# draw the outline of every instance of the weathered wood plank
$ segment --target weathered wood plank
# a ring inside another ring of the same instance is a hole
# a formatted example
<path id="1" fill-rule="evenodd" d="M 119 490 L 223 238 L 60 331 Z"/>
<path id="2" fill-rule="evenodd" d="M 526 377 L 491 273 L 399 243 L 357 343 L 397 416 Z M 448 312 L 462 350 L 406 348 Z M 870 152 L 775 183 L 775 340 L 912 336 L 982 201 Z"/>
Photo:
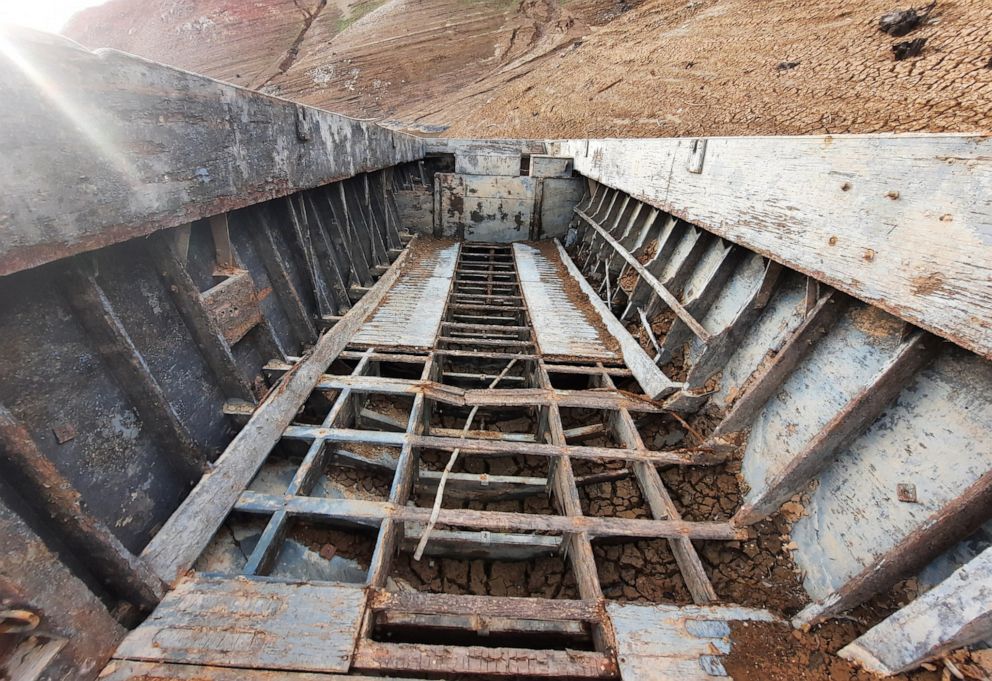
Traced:
<path id="1" fill-rule="evenodd" d="M 992 140 L 978 135 L 917 135 L 708 138 L 702 172 L 693 174 L 687 168 L 695 139 L 571 140 L 549 144 L 554 153 L 574 157 L 576 170 L 589 178 L 619 189 L 731 241 L 743 245 L 987 357 L 992 357 L 992 285 L 986 264 L 992 260 L 992 230 L 987 199 L 992 191 Z"/>
<path id="2" fill-rule="evenodd" d="M 630 334 L 600 299 L 557 240 L 555 242 L 561 258 L 569 273 L 579 285 L 593 307 L 601 318 L 608 331 L 618 342 L 626 365 L 631 371 L 646 394 L 654 400 L 679 390 L 680 384 L 673 382 L 665 376 Z"/>
<path id="3" fill-rule="evenodd" d="M 393 265 L 361 302 L 350 309 L 338 324 L 322 335 L 310 353 L 293 366 L 259 406 L 249 421 L 217 460 L 214 469 L 204 477 L 142 553 L 163 580 L 170 583 L 192 566 L 236 501 L 240 493 L 248 484 L 310 393 L 322 374 L 344 348 L 368 316 L 373 312 L 397 278 L 405 263 L 409 249 Z"/>
<path id="4" fill-rule="evenodd" d="M 922 663 L 955 649 L 975 643 L 992 635 L 992 549 L 986 549 L 933 588 L 891 615 L 839 651 L 839 655 L 874 673 L 889 676 L 913 669 Z"/>
<path id="5" fill-rule="evenodd" d="M 466 389 L 436 382 L 369 376 L 352 376 L 324 375 L 316 386 L 320 390 L 338 390 L 346 388 L 376 394 L 415 394 L 422 393 L 430 399 L 459 406 L 540 406 L 554 403 L 562 407 L 578 407 L 603 410 L 625 409 L 633 412 L 662 413 L 663 409 L 652 401 L 629 394 L 614 392 L 571 390 L 556 390 L 552 388 L 524 388 L 504 389 L 500 388 Z"/>
<path id="6" fill-rule="evenodd" d="M 196 579 L 182 582 L 164 598 L 154 612 L 122 641 L 115 654 L 116 658 L 159 662 L 282 670 L 344 672 L 348 671 L 366 600 L 364 590 L 354 586 L 298 583 L 290 584 L 237 578 L 233 579 Z"/>
<path id="7" fill-rule="evenodd" d="M 320 439 L 336 442 L 357 442 L 395 446 L 411 445 L 415 447 L 436 449 L 448 451 L 459 449 L 465 454 L 508 456 L 520 454 L 525 455 L 553 457 L 567 456 L 578 459 L 643 461 L 658 465 L 666 464 L 685 465 L 713 465 L 726 460 L 733 448 L 712 446 L 659 451 L 573 445 L 563 446 L 543 443 L 486 439 L 476 440 L 453 437 L 440 437 L 381 431 L 366 431 L 350 429 L 333 429 L 314 426 L 288 426 L 283 436 L 292 439 Z"/>
<path id="8" fill-rule="evenodd" d="M 0 108 L 0 144 L 9 151 L 0 172 L 0 183 L 7 189 L 0 198 L 0 214 L 5 215 L 3 241 L 0 245 L 0 275 L 197 220 L 360 173 L 424 157 L 424 143 L 416 138 L 321 110 L 310 108 L 114 51 L 91 52 L 61 37 L 11 27 L 3 29 L 4 52 L 0 59 L 0 89 L 7 94 Z M 60 93 L 54 106 L 52 92 Z"/>
<path id="9" fill-rule="evenodd" d="M 491 676 L 524 677 L 596 678 L 618 678 L 616 664 L 610 655 L 584 651 L 534 650 L 510 648 L 490 648 L 478 646 L 449 646 L 402 643 L 384 643 L 362 640 L 355 651 L 354 666 L 359 671 L 410 673 L 428 673 L 442 671 L 451 674 L 485 674 Z"/>
<path id="10" fill-rule="evenodd" d="M 681 681 L 710 681 L 715 678 L 729 678 L 721 662 L 722 656 L 730 652 L 733 644 L 730 623 L 737 621 L 777 621 L 772 614 L 763 610 L 730 606 L 701 606 L 641 605 L 607 602 L 606 609 L 616 634 L 621 673 L 624 679 L 677 679 Z"/>
<path id="11" fill-rule="evenodd" d="M 389 610 L 399 612 L 445 615 L 477 614 L 486 617 L 499 617 L 567 621 L 571 620 L 595 622 L 603 618 L 598 603 L 594 601 L 513 597 L 497 597 L 474 595 L 440 594 L 430 594 L 418 592 L 391 592 L 377 589 L 368 603 L 373 610 Z"/>
<path id="12" fill-rule="evenodd" d="M 101 676 L 101 681 L 398 681 L 392 677 L 356 675 L 351 674 L 345 675 L 305 672 L 276 671 L 253 669 L 235 669 L 211 666 L 114 660 L 104 670 Z M 426 681 L 405 676 L 403 681 Z"/>

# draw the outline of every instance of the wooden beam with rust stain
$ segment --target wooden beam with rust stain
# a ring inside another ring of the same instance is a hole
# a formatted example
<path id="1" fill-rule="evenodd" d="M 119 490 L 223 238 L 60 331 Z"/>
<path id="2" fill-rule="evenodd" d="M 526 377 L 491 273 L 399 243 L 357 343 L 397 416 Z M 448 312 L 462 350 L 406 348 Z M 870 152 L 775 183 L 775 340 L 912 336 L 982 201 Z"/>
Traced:
<path id="1" fill-rule="evenodd" d="M 424 157 L 425 145 L 420 139 L 371 124 L 269 96 L 116 51 L 92 52 L 62 37 L 6 26 L 0 33 L 5 49 L 0 58 L 0 88 L 6 95 L 0 105 L 0 146 L 9 151 L 0 170 L 0 214 L 5 216 L 4 238 L 0 246 L 0 276 L 83 252 L 177 226 L 366 172 Z M 30 76 L 19 64 L 31 64 Z M 299 135 L 301 122 L 307 134 Z"/>
<path id="2" fill-rule="evenodd" d="M 63 540 L 78 552 L 78 556 L 110 590 L 145 610 L 152 610 L 165 593 L 165 586 L 144 561 L 130 552 L 116 537 L 106 525 L 87 510 L 81 495 L 44 454 L 28 431 L 5 406 L 0 405 L 0 446 L 10 479 L 27 500 L 44 517 L 53 518 Z"/>

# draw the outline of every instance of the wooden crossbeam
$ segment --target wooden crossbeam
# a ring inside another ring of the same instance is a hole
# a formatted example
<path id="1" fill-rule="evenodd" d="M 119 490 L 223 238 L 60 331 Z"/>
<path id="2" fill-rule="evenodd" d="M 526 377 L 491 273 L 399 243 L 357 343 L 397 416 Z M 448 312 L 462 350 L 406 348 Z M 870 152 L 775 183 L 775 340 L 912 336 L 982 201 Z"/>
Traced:
<path id="1" fill-rule="evenodd" d="M 336 391 L 347 388 L 369 394 L 423 394 L 432 400 L 458 406 L 502 407 L 523 406 L 539 406 L 555 403 L 562 407 L 608 410 L 626 409 L 633 412 L 662 413 L 664 409 L 652 401 L 616 391 L 589 390 L 585 391 L 557 390 L 553 388 L 509 388 L 466 389 L 435 382 L 371 376 L 346 376 L 324 375 L 315 387 L 320 390 Z"/>
<path id="2" fill-rule="evenodd" d="M 608 538 L 671 538 L 684 537 L 703 540 L 744 540 L 751 536 L 749 529 L 736 527 L 727 522 L 612 518 L 558 516 L 463 509 L 441 509 L 438 524 L 450 526 L 504 532 L 538 532 L 567 533 L 587 532 L 590 536 Z M 388 502 L 285 495 L 281 496 L 245 491 L 240 496 L 235 506 L 236 511 L 259 514 L 272 514 L 283 510 L 292 515 L 311 520 L 357 522 L 380 522 L 387 519 L 402 522 L 427 523 L 432 509 L 399 505 Z"/>
<path id="3" fill-rule="evenodd" d="M 581 459 L 643 461 L 657 465 L 713 465 L 724 462 L 732 451 L 733 447 L 706 446 L 657 451 L 653 450 L 547 444 L 534 442 L 522 442 L 435 436 L 404 433 L 296 425 L 285 428 L 283 438 L 304 440 L 322 440 L 344 443 L 360 443 L 400 447 L 407 445 L 445 451 L 460 449 L 464 454 L 504 456 L 523 455 L 550 457 L 568 456 Z"/>

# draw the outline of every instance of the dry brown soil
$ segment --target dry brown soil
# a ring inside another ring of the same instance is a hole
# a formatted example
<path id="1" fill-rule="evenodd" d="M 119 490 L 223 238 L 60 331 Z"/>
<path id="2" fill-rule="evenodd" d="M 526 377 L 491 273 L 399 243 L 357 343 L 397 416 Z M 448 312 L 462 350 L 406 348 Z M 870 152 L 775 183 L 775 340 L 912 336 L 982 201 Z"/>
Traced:
<path id="1" fill-rule="evenodd" d="M 630 0 L 296 0 L 237 2 L 230 0 L 113 0 L 76 15 L 64 33 L 90 47 L 110 46 L 236 83 L 348 114 L 456 136 L 513 137 L 626 136 L 861 133 L 887 131 L 991 131 L 992 127 L 992 4 L 986 0 L 940 0 L 926 25 L 899 39 L 877 30 L 881 14 L 911 4 L 894 0 L 843 0 L 827 3 L 810 0 Z M 921 55 L 896 62 L 892 49 L 895 42 L 926 38 Z"/>

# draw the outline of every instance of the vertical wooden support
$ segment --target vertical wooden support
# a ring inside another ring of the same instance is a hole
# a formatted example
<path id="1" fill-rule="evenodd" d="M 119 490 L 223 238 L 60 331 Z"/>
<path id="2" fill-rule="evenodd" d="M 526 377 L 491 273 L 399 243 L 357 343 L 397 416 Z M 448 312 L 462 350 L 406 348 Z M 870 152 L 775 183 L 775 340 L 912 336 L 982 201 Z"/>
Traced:
<path id="1" fill-rule="evenodd" d="M 126 549 L 105 524 L 87 510 L 80 494 L 41 451 L 28 431 L 4 406 L 0 404 L 0 449 L 3 453 L 3 460 L 12 469 L 15 485 L 26 499 L 44 516 L 51 517 L 58 526 L 63 540 L 78 552 L 79 556 L 111 590 L 143 609 L 150 610 L 158 603 L 165 591 L 165 587 L 144 562 Z"/>
<path id="2" fill-rule="evenodd" d="M 63 289 L 76 317 L 96 344 L 97 349 L 121 388 L 126 393 L 145 428 L 161 441 L 166 452 L 177 459 L 176 464 L 193 480 L 198 479 L 209 462 L 203 450 L 199 447 L 174 409 L 93 275 L 82 271 L 78 265 L 68 267 L 63 284 Z"/>
<path id="3" fill-rule="evenodd" d="M 282 306 L 297 339 L 304 345 L 313 343 L 317 337 L 317 330 L 290 277 L 288 264 L 283 257 L 272 233 L 265 207 L 261 206 L 250 211 L 249 215 L 253 222 L 251 232 L 256 242 L 256 246 L 274 291 Z"/>
<path id="4" fill-rule="evenodd" d="M 714 436 L 720 436 L 735 432 L 747 426 L 751 420 L 818 341 L 831 329 L 845 307 L 846 298 L 839 294 L 833 292 L 822 298 L 806 319 L 793 333 L 774 358 L 753 380 L 751 384 L 714 431 Z"/>
<path id="5" fill-rule="evenodd" d="M 234 251 L 230 238 L 228 219 L 228 215 L 225 213 L 213 216 L 209 220 L 211 231 L 215 249 L 215 257 L 218 267 L 225 270 L 232 270 L 238 268 Z"/>
<path id="6" fill-rule="evenodd" d="M 829 463 L 831 455 L 848 444 L 878 417 L 907 384 L 913 375 L 933 359 L 939 344 L 936 338 L 924 332 L 917 332 L 899 347 L 889 363 L 858 392 L 764 487 L 757 497 L 749 501 L 738 511 L 733 520 L 736 524 L 747 525 L 760 521 L 778 510 L 782 503 L 798 492 Z"/>
<path id="7" fill-rule="evenodd" d="M 298 206 L 294 196 L 285 197 L 285 206 L 291 226 L 304 261 L 304 269 L 310 282 L 318 310 L 318 315 L 335 315 L 337 311 L 331 300 L 332 295 L 326 282 L 312 242 L 305 212 L 302 205 Z"/>
<path id="8" fill-rule="evenodd" d="M 317 258 L 316 263 L 323 271 L 331 292 L 338 315 L 344 314 L 350 307 L 346 272 L 342 275 L 343 268 L 338 260 L 339 255 L 335 251 L 330 241 L 319 212 L 311 195 L 308 193 L 300 197 L 301 215 L 304 225 L 309 231 Z"/>
<path id="9" fill-rule="evenodd" d="M 149 246 L 151 254 L 160 274 L 165 282 L 179 311 L 209 367 L 216 377 L 226 397 L 245 400 L 254 403 L 255 397 L 248 382 L 239 369 L 221 329 L 203 306 L 199 290 L 183 264 L 172 249 L 167 238 L 153 238 Z"/>
<path id="10" fill-rule="evenodd" d="M 340 182 L 328 189 L 327 198 L 336 224 L 340 229 L 346 250 L 353 263 L 360 285 L 370 286 L 372 281 L 369 256 L 362 240 L 357 232 L 349 212 L 345 195 L 344 183 Z"/>

